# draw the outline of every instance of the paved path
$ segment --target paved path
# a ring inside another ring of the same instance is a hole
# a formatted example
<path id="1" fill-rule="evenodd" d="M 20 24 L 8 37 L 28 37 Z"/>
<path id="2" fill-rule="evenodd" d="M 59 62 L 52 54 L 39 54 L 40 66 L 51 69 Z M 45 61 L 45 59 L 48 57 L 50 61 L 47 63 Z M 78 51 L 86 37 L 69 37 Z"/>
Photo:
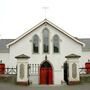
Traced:
<path id="1" fill-rule="evenodd" d="M 16 85 L 5 83 L 0 83 L 0 90 L 90 90 L 90 84 L 74 85 L 69 85 L 71 86 L 66 85 L 60 86 L 22 86 Z"/>

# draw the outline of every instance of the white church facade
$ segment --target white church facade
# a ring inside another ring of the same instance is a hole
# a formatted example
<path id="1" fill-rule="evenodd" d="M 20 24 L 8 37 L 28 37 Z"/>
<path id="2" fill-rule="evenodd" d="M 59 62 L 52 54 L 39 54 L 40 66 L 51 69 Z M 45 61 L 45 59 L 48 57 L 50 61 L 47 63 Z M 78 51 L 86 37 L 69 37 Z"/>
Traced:
<path id="1" fill-rule="evenodd" d="M 78 68 L 80 67 L 84 67 L 85 62 L 87 62 L 89 58 L 90 53 L 89 51 L 85 51 L 85 52 L 81 49 L 85 47 L 85 43 L 82 42 L 78 39 L 77 39 L 60 28 L 48 20 L 46 19 L 44 20 L 29 30 L 14 40 L 5 41 L 8 43 L 3 43 L 7 45 L 7 49 L 2 48 L 2 49 L 0 52 L 0 60 L 2 60 L 3 64 L 4 62 L 6 67 L 16 67 L 17 65 L 17 60 L 18 59 L 14 58 L 20 55 L 25 55 L 31 58 L 28 59 L 28 64 L 30 64 L 31 72 L 30 76 L 29 77 L 29 81 L 33 83 L 31 84 L 53 84 L 58 85 L 56 84 L 61 84 L 62 81 L 64 81 L 64 64 L 67 60 L 68 59 L 68 55 L 76 55 L 81 57 L 77 59 L 79 62 L 80 63 L 76 64 Z M 4 46 L 1 44 L 4 42 L 0 42 L 0 44 L 3 48 Z M 78 70 L 77 68 L 77 72 L 78 74 Z M 71 62 L 73 62 L 72 60 Z"/>

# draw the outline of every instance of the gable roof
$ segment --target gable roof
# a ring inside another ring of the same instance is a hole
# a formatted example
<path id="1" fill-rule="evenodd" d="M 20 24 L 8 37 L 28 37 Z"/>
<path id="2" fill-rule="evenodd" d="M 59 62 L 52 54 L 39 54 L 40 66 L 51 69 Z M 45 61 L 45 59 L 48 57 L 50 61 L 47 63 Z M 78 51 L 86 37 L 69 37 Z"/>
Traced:
<path id="1" fill-rule="evenodd" d="M 85 43 L 85 47 L 82 47 L 82 51 L 90 51 L 90 38 L 79 38 L 80 41 L 84 43 Z"/>
<path id="2" fill-rule="evenodd" d="M 72 53 L 72 54 L 65 56 L 65 58 L 80 58 L 82 56 L 77 55 Z"/>
<path id="3" fill-rule="evenodd" d="M 26 59 L 30 58 L 30 57 L 24 54 L 22 54 L 15 57 L 15 58 L 19 59 L 20 58 L 28 58 Z"/>
<path id="4" fill-rule="evenodd" d="M 8 53 L 9 52 L 9 48 L 6 47 L 7 44 L 15 40 L 16 39 L 0 39 L 0 53 Z"/>
<path id="5" fill-rule="evenodd" d="M 57 26 L 48 20 L 46 19 L 43 20 L 43 21 L 39 23 L 35 26 L 20 36 L 10 43 L 6 45 L 8 46 L 6 47 L 9 47 L 15 43 L 20 40 L 28 34 L 30 33 L 37 28 L 42 25 L 46 23 L 57 29 L 57 30 L 61 32 L 76 42 L 82 45 L 83 47 L 84 45 L 84 43 L 83 43 L 77 39 L 75 38 L 71 35 Z"/>

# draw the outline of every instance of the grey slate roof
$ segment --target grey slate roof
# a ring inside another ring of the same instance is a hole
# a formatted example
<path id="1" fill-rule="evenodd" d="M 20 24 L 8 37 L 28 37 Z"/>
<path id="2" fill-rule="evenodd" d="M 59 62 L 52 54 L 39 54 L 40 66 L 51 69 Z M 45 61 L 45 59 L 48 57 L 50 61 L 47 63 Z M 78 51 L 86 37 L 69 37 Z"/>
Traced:
<path id="1" fill-rule="evenodd" d="M 78 40 L 82 41 L 81 42 L 85 43 L 85 47 L 82 48 L 82 51 L 90 51 L 90 38 L 82 38 Z"/>
<path id="2" fill-rule="evenodd" d="M 0 53 L 8 53 L 9 52 L 9 48 L 6 47 L 6 45 L 16 39 L 0 39 Z"/>

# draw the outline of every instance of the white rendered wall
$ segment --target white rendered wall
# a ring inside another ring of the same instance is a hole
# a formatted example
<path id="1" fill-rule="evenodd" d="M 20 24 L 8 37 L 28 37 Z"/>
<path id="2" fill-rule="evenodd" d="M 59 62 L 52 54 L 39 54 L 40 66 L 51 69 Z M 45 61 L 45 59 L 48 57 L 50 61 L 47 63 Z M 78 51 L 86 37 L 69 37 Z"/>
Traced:
<path id="1" fill-rule="evenodd" d="M 42 25 L 31 33 L 30 33 L 22 39 L 20 40 L 10 47 L 10 63 L 11 61 L 13 66 L 17 65 L 16 64 L 16 61 L 15 56 L 17 56 L 21 54 L 24 54 L 30 56 L 29 63 L 32 64 L 41 64 L 41 62 L 45 60 L 45 55 L 47 55 L 47 58 L 52 65 L 53 67 L 54 73 L 53 77 L 54 75 L 54 84 L 60 84 L 61 82 L 62 79 L 63 81 L 63 67 L 62 69 L 63 64 L 66 60 L 65 56 L 66 56 L 72 53 L 79 55 L 81 55 L 81 45 L 77 43 L 65 35 L 63 34 L 59 31 L 49 25 L 45 26 L 43 25 Z M 47 54 L 43 53 L 43 43 L 42 36 L 43 38 L 42 34 L 43 30 L 46 27 L 47 27 L 49 31 L 49 46 L 50 44 L 49 53 Z M 32 37 L 36 34 L 38 35 L 40 39 L 39 46 L 39 52 L 38 54 L 34 54 L 32 51 Z M 60 52 L 58 54 L 54 54 L 53 51 L 53 44 L 52 39 L 55 34 L 57 34 L 60 38 Z M 37 80 L 37 84 L 38 82 L 40 80 Z M 34 80 L 33 78 L 31 79 Z M 32 81 L 34 82 L 36 81 Z"/>
<path id="2" fill-rule="evenodd" d="M 82 51 L 82 56 L 79 61 L 80 61 L 80 67 L 85 67 L 85 63 L 89 61 L 87 60 L 90 60 L 90 51 L 85 52 L 87 51 Z"/>
<path id="3" fill-rule="evenodd" d="M 2 63 L 4 63 L 6 68 L 11 66 L 12 68 L 13 66 L 11 59 L 10 61 L 9 53 L 0 53 L 0 62 L 2 59 Z"/>

